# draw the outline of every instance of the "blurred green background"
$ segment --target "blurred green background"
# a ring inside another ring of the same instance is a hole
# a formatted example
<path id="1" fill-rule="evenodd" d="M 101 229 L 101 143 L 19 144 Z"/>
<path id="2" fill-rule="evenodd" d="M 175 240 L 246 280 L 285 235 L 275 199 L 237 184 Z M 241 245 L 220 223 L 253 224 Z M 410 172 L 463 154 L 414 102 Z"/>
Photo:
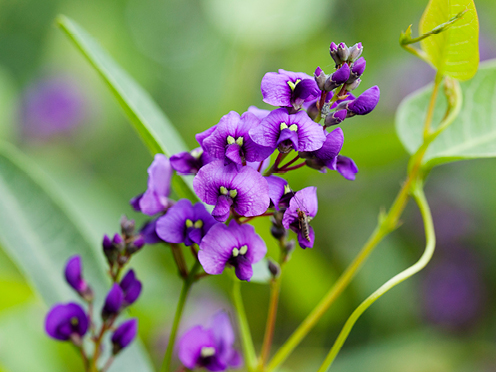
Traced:
<path id="1" fill-rule="evenodd" d="M 433 71 L 399 48 L 399 33 L 413 22 L 414 31 L 427 1 L 331 0 L 228 0 L 8 0 L 0 2 L 0 137 L 16 145 L 52 179 L 56 193 L 65 199 L 98 246 L 104 233 L 112 234 L 118 230 L 120 216 L 124 213 L 142 223 L 145 219 L 130 208 L 127 200 L 146 189 L 146 170 L 152 159 L 106 87 L 84 59 L 54 25 L 56 14 L 67 14 L 89 31 L 158 102 L 192 149 L 196 147 L 194 134 L 211 126 L 230 110 L 244 112 L 250 104 L 264 108 L 259 85 L 264 73 L 282 68 L 312 74 L 317 65 L 329 73 L 334 67 L 327 50 L 330 42 L 363 43 L 367 69 L 358 92 L 376 84 L 383 93 L 378 108 L 371 114 L 344 122 L 345 142 L 342 154 L 353 158 L 360 170 L 354 183 L 333 172 L 322 174 L 307 169 L 287 175 L 294 190 L 316 184 L 320 203 L 319 213 L 312 223 L 317 235 L 314 250 L 296 250 L 285 272 L 274 346 L 282 343 L 319 300 L 357 252 L 375 226 L 379 210 L 390 205 L 405 174 L 407 156 L 394 132 L 394 112 L 401 99 L 433 78 Z M 357 323 L 332 370 L 390 372 L 496 371 L 496 304 L 492 295 L 496 287 L 494 236 L 496 215 L 495 160 L 481 160 L 444 165 L 431 173 L 426 192 L 433 209 L 439 247 L 429 268 L 384 296 Z M 77 355 L 69 345 L 52 341 L 43 333 L 43 320 L 47 310 L 6 255 L 0 250 L 0 372 L 82 370 Z M 285 371 L 312 371 L 319 366 L 350 312 L 383 282 L 418 259 L 424 243 L 421 219 L 412 202 L 405 212 L 402 226 L 381 244 L 349 288 L 286 363 Z M 143 296 L 129 313 L 140 318 L 140 334 L 156 365 L 161 360 L 180 287 L 169 252 L 163 246 L 147 246 L 131 263 L 144 285 Z M 195 287 L 186 308 L 185 325 L 204 324 L 217 309 L 229 308 L 228 279 L 224 276 L 208 278 Z M 268 286 L 243 283 L 242 290 L 256 346 L 261 346 L 268 302 Z M 481 25 L 481 59 L 496 58 L 496 3 L 492 0 L 476 1 Z M 275 257 L 276 245 L 262 222 L 255 225 L 269 244 L 269 252 Z"/>

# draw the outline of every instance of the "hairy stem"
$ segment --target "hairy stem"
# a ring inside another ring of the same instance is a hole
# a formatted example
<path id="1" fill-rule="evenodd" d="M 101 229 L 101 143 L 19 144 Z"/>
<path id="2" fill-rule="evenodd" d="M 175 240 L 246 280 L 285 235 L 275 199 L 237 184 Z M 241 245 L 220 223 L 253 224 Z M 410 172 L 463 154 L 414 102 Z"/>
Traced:
<path id="1" fill-rule="evenodd" d="M 418 272 L 424 268 L 430 260 L 434 252 L 435 246 L 435 233 L 430 209 L 424 194 L 422 181 L 419 180 L 413 184 L 413 195 L 420 209 L 424 223 L 426 239 L 426 246 L 424 252 L 418 261 L 407 269 L 398 274 L 384 284 L 357 307 L 357 308 L 351 315 L 346 322 L 338 337 L 322 365 L 317 372 L 326 372 L 331 365 L 347 338 L 353 326 L 364 311 L 372 305 L 375 301 L 392 288 Z"/>
<path id="2" fill-rule="evenodd" d="M 232 296 L 237 316 L 243 351 L 246 367 L 249 372 L 254 372 L 256 368 L 256 355 L 244 307 L 241 295 L 240 285 L 240 281 L 233 275 L 233 279 Z"/>
<path id="3" fill-rule="evenodd" d="M 196 261 L 188 276 L 183 279 L 183 284 L 177 306 L 167 347 L 162 364 L 160 371 L 163 372 L 169 372 L 171 367 L 172 356 L 177 332 L 183 312 L 186 301 L 190 290 L 192 285 L 196 279 L 196 274 L 200 267 L 199 261 Z"/>

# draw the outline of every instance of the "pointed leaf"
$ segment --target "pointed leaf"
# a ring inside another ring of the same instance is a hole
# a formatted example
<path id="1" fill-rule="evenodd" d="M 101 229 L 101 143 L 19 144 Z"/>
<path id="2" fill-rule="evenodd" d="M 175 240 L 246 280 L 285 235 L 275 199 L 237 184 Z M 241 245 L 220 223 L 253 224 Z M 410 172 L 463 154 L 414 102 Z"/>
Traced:
<path id="1" fill-rule="evenodd" d="M 479 62 L 478 37 L 479 31 L 478 18 L 473 0 L 430 0 L 420 22 L 419 28 L 421 34 L 427 33 L 436 27 L 446 22 L 461 12 L 466 11 L 461 18 L 448 28 L 440 33 L 426 38 L 421 41 L 421 46 L 429 58 L 434 67 L 443 75 L 447 75 L 462 81 L 472 78 L 475 74 L 477 70 Z"/>
<path id="2" fill-rule="evenodd" d="M 92 247 L 79 230 L 79 225 L 76 220 L 58 200 L 57 195 L 53 195 L 51 185 L 34 166 L 11 146 L 0 142 L 0 244 L 48 305 L 58 302 L 66 302 L 77 299 L 74 293 L 65 282 L 63 272 L 66 261 L 72 254 L 81 254 L 83 261 L 85 277 L 95 290 L 97 304 L 102 303 L 109 282 L 105 275 L 103 256 L 99 253 L 100 247 Z M 139 344 L 135 344 L 120 355 L 111 371 L 153 371 L 151 365 Z"/>
<path id="3" fill-rule="evenodd" d="M 163 153 L 169 157 L 174 154 L 188 150 L 184 142 L 172 124 L 146 91 L 119 66 L 105 50 L 78 24 L 66 16 L 59 16 L 57 23 L 68 37 L 87 59 L 104 80 L 114 95 L 143 141 L 153 155 L 157 153 Z M 198 200 L 193 191 L 192 178 L 179 176 L 173 178 L 173 187 L 178 195 L 193 200 Z"/>
<path id="4" fill-rule="evenodd" d="M 463 94 L 463 104 L 459 115 L 449 127 L 439 135 L 429 147 L 424 158 L 424 162 L 428 168 L 435 165 L 458 160 L 496 157 L 496 110 L 494 109 L 496 100 L 496 59 L 484 63 L 472 80 L 460 84 Z M 398 109 L 396 117 L 396 130 L 402 143 L 409 153 L 413 154 L 421 145 L 424 119 L 432 90 L 432 86 L 428 86 L 417 91 L 406 97 Z M 441 93 L 438 98 L 434 114 L 433 123 L 437 124 L 442 120 L 447 106 L 446 97 Z"/>

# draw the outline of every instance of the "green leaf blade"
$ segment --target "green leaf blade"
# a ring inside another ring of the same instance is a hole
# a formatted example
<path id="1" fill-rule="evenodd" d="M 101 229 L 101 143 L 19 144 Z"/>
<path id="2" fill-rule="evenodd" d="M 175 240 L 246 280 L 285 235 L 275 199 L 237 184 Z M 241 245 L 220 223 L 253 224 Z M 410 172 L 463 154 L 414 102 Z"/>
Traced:
<path id="1" fill-rule="evenodd" d="M 169 120 L 145 90 L 121 68 L 103 48 L 80 26 L 68 17 L 60 15 L 57 20 L 59 26 L 90 63 L 103 79 L 128 117 L 132 125 L 152 154 L 163 153 L 169 157 L 174 154 L 188 150 L 183 140 Z M 198 200 L 193 190 L 191 178 L 179 176 L 174 178 L 173 186 L 178 196 L 194 200 Z"/>
<path id="2" fill-rule="evenodd" d="M 480 69 L 472 80 L 461 83 L 461 87 L 463 94 L 463 103 L 460 113 L 453 123 L 432 142 L 427 151 L 424 158 L 425 167 L 429 168 L 436 165 L 459 160 L 496 157 L 496 59 L 482 64 Z M 414 154 L 423 141 L 422 133 L 426 110 L 432 90 L 432 85 L 410 94 L 401 104 L 396 114 L 396 129 L 401 142 L 410 154 Z M 447 105 L 445 96 L 439 95 L 434 113 L 433 123 L 439 123 L 444 115 Z"/>
<path id="3" fill-rule="evenodd" d="M 427 33 L 436 27 L 444 23 L 461 12 L 466 11 L 465 14 L 447 29 L 440 33 L 426 38 L 421 41 L 422 50 L 426 53 L 433 66 L 443 75 L 447 75 L 462 81 L 471 79 L 477 71 L 479 62 L 479 50 L 478 46 L 479 26 L 477 13 L 473 0 L 430 0 L 428 5 L 420 21 L 419 29 L 421 34 Z"/>
<path id="4" fill-rule="evenodd" d="M 63 272 L 67 260 L 71 255 L 78 254 L 82 256 L 84 268 L 84 275 L 96 293 L 97 307 L 102 303 L 110 281 L 106 278 L 103 257 L 99 252 L 101 247 L 93 247 L 79 230 L 77 221 L 51 191 L 50 184 L 38 170 L 11 146 L 0 142 L 0 245 L 16 264 L 32 286 L 48 305 L 76 300 L 76 295 L 65 282 Z M 137 371 L 152 372 L 151 364 L 139 343 L 135 343 L 119 356 L 111 371 L 119 370 L 125 372 Z"/>

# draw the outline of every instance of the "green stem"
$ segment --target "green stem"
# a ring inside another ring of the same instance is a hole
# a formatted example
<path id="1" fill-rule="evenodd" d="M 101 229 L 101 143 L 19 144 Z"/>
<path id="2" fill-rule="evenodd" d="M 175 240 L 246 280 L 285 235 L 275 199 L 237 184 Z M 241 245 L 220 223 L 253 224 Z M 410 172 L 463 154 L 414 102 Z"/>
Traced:
<path id="1" fill-rule="evenodd" d="M 244 356 L 246 365 L 248 372 L 254 372 L 256 369 L 256 355 L 247 319 L 244 307 L 242 300 L 240 286 L 240 282 L 233 274 L 233 280 L 232 295 L 233 301 L 236 311 L 239 327 L 240 332 L 243 351 Z"/>
<path id="2" fill-rule="evenodd" d="M 419 180 L 413 184 L 413 195 L 418 205 L 423 218 L 426 238 L 426 244 L 425 251 L 417 262 L 413 265 L 395 276 L 384 284 L 364 301 L 360 305 L 351 315 L 348 319 L 325 360 L 317 372 L 326 372 L 334 360 L 348 336 L 352 328 L 363 312 L 375 302 L 379 298 L 389 290 L 418 272 L 424 268 L 430 260 L 434 252 L 435 246 L 435 235 L 431 212 L 422 188 L 422 182 Z"/>
<path id="3" fill-rule="evenodd" d="M 434 112 L 435 108 L 435 105 L 440 84 L 442 80 L 443 75 L 437 71 L 434 82 L 433 90 L 431 96 L 426 117 L 423 134 L 424 142 L 431 134 L 431 125 Z"/>
<path id="4" fill-rule="evenodd" d="M 281 269 L 281 274 L 276 278 L 273 279 L 270 284 L 270 300 L 265 332 L 264 338 L 261 351 L 259 366 L 259 370 L 263 370 L 263 368 L 268 359 L 272 343 L 275 326 L 280 291 L 281 285 L 282 271 Z"/>
<path id="5" fill-rule="evenodd" d="M 320 319 L 349 284 L 369 256 L 381 240 L 398 226 L 399 219 L 408 201 L 412 184 L 413 181 L 420 177 L 422 161 L 428 146 L 434 139 L 438 133 L 432 133 L 425 139 L 423 144 L 411 158 L 409 164 L 408 169 L 407 178 L 386 216 L 381 214 L 379 219 L 379 223 L 374 231 L 353 261 L 338 279 L 324 297 L 276 353 L 269 363 L 265 371 L 271 372 L 284 362 L 291 353 L 316 324 Z M 432 115 L 427 115 L 424 127 L 430 127 L 432 119 Z M 433 91 L 431 101 L 436 99 L 437 91 Z"/>
<path id="6" fill-rule="evenodd" d="M 171 367 L 172 356 L 177 333 L 184 308 L 185 303 L 191 287 L 195 280 L 197 272 L 201 266 L 199 262 L 200 261 L 196 261 L 188 276 L 183 279 L 183 284 L 182 288 L 176 309 L 170 336 L 169 340 L 162 364 L 160 371 L 163 372 L 169 372 Z"/>

